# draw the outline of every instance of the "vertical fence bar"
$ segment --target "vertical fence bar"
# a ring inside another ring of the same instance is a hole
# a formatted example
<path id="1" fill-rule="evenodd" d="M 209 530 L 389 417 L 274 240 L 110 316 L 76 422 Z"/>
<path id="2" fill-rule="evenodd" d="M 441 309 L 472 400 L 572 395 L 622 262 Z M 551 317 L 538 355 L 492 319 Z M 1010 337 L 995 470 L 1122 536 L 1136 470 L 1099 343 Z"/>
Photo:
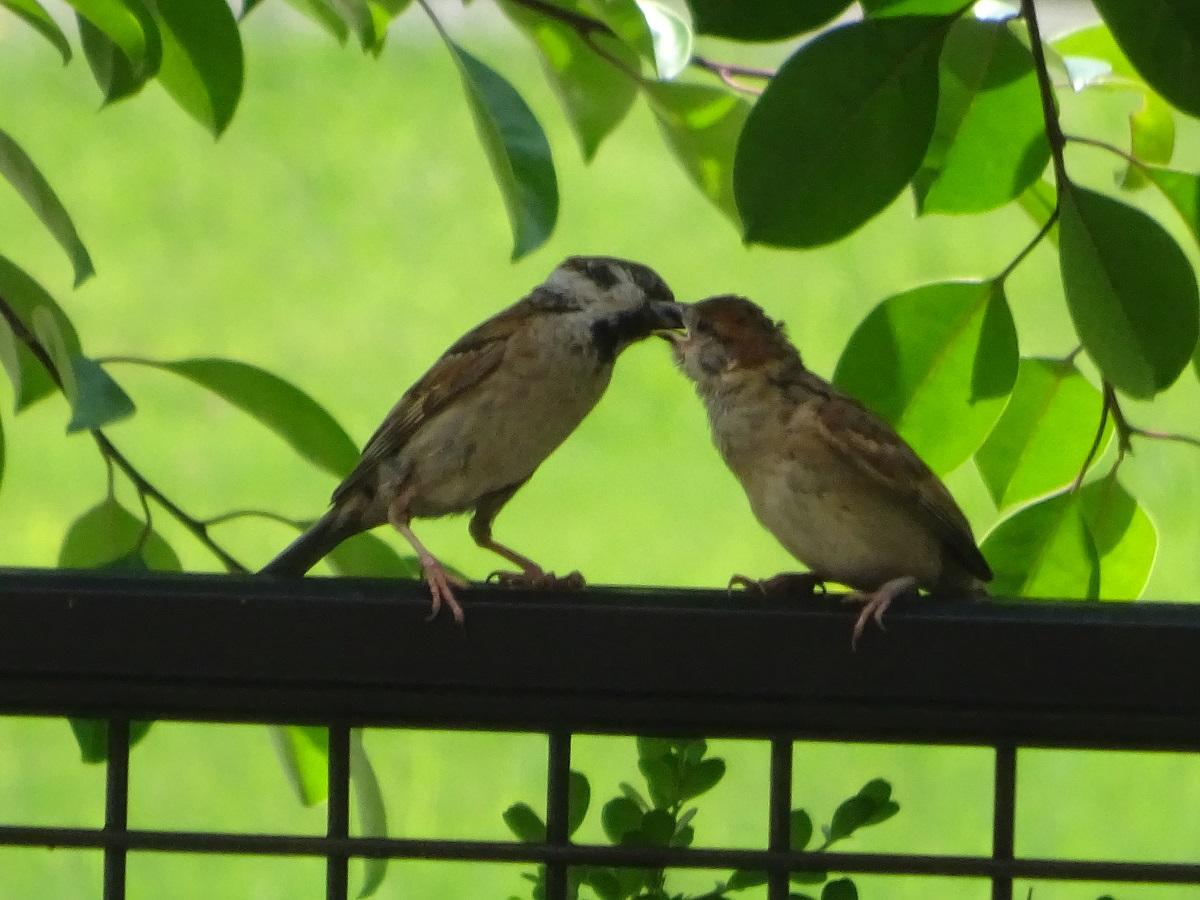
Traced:
<path id="1" fill-rule="evenodd" d="M 126 833 L 128 817 L 128 781 L 130 724 L 127 718 L 112 718 L 106 721 L 107 735 L 107 755 L 105 816 L 104 833 L 109 836 Z M 126 900 L 126 851 L 124 846 L 110 846 L 104 850 L 104 871 L 103 900 Z"/>
<path id="2" fill-rule="evenodd" d="M 350 728 L 346 723 L 334 723 L 328 727 L 328 789 L 327 812 L 327 836 L 331 838 L 346 838 L 349 832 L 349 802 Z M 327 858 L 326 900 L 348 900 L 348 857 L 343 853 L 329 853 Z"/>
<path id="3" fill-rule="evenodd" d="M 1010 862 L 1014 857 L 1016 783 L 1016 746 L 1010 743 L 1000 743 L 995 746 L 993 859 Z M 992 880 L 992 900 L 1013 900 L 1013 883 L 1010 875 L 995 875 Z"/>
<path id="4" fill-rule="evenodd" d="M 785 851 L 790 849 L 790 813 L 792 797 L 793 765 L 793 744 L 791 738 L 772 738 L 771 747 L 768 848 L 773 851 Z M 789 892 L 789 873 L 785 870 L 770 870 L 768 877 L 768 900 L 787 900 Z"/>
<path id="5" fill-rule="evenodd" d="M 546 807 L 547 843 L 552 846 L 567 846 L 569 838 L 568 830 L 569 812 L 569 783 L 571 744 L 571 733 L 566 731 L 553 731 L 548 734 L 547 803 Z M 567 900 L 567 865 L 559 861 L 551 861 L 546 868 L 546 900 Z"/>

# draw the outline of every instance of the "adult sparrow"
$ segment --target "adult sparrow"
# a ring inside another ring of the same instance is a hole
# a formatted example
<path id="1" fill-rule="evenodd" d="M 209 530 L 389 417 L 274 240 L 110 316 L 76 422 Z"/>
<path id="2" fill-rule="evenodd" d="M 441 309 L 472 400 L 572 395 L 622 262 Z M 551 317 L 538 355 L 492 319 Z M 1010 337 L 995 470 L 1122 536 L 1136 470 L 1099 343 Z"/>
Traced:
<path id="1" fill-rule="evenodd" d="M 532 560 L 492 539 L 491 526 L 499 511 L 596 404 L 609 383 L 615 359 L 627 346 L 660 330 L 681 328 L 681 311 L 663 279 L 646 265 L 610 257 L 570 256 L 524 298 L 476 327 L 453 344 L 401 398 L 366 445 L 358 465 L 333 492 L 331 508 L 261 571 L 279 575 L 301 575 L 346 538 L 387 522 L 415 549 L 432 596 L 432 618 L 444 603 L 461 624 L 464 615 L 452 587 L 466 584 L 449 573 L 412 532 L 411 520 L 473 511 L 468 531 L 479 546 L 492 550 L 521 570 L 502 576 L 502 581 L 540 585 L 559 583 Z M 583 583 L 576 572 L 564 581 Z"/>
<path id="2" fill-rule="evenodd" d="M 910 447 L 884 420 L 807 369 L 782 328 L 749 299 L 720 295 L 684 308 L 685 336 L 671 335 L 677 363 L 694 382 L 708 413 L 713 439 L 721 455 L 743 486 L 757 519 L 811 572 L 800 575 L 783 575 L 757 583 L 736 575 L 733 581 L 768 589 L 801 585 L 809 590 L 829 579 L 855 589 L 850 598 L 865 603 L 853 629 L 853 647 L 872 616 L 881 627 L 883 614 L 896 596 L 921 588 L 933 591 L 980 593 L 993 574 L 975 542 L 967 520 L 943 484 Z"/>

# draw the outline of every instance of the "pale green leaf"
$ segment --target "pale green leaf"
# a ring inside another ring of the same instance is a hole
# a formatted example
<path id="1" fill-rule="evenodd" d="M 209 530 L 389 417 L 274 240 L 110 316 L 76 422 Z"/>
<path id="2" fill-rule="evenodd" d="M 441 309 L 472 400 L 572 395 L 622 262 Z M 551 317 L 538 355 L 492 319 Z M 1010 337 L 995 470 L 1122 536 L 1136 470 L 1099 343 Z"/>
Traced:
<path id="1" fill-rule="evenodd" d="M 364 749 L 361 729 L 353 729 L 350 734 L 350 776 L 360 833 L 364 837 L 387 838 L 387 815 L 382 790 L 373 767 Z M 385 857 L 368 857 L 363 860 L 364 876 L 358 895 L 359 900 L 370 897 L 382 883 L 386 875 L 389 860 Z"/>
<path id="2" fill-rule="evenodd" d="M 499 74 L 447 37 L 446 41 L 459 67 L 465 92 L 477 129 L 503 197 L 514 237 L 513 260 L 519 259 L 543 244 L 553 230 L 558 210 L 558 188 L 549 143 L 536 118 L 515 89 Z"/>
<path id="3" fill-rule="evenodd" d="M 202 358 L 173 361 L 158 361 L 136 358 L 122 358 L 116 361 L 155 367 L 181 376 L 211 391 L 258 420 L 273 431 L 299 454 L 336 477 L 343 478 L 357 464 L 359 453 L 354 443 L 333 417 L 307 394 L 284 380 L 258 367 L 229 359 Z"/>
<path id="4" fill-rule="evenodd" d="M 225 0 L 156 0 L 156 16 L 162 40 L 162 59 L 157 78 L 182 108 L 217 136 L 223 132 L 232 118 L 241 94 L 243 78 L 243 54 L 237 23 Z"/>
<path id="5" fill-rule="evenodd" d="M 94 273 L 92 261 L 76 230 L 73 222 L 57 195 L 32 160 L 10 135 L 0 129 L 0 172 L 13 186 L 68 255 L 74 268 L 74 282 L 76 287 Z"/>
<path id="6" fill-rule="evenodd" d="M 609 26 L 619 40 L 652 65 L 656 62 L 654 38 L 641 8 L 636 0 L 583 0 L 585 11 Z"/>
<path id="7" fill-rule="evenodd" d="M 951 18 L 902 17 L 866 20 L 834 28 L 798 49 L 771 80 L 747 119 L 737 150 L 734 177 L 735 194 L 747 242 L 794 247 L 816 246 L 846 236 L 886 207 L 914 176 L 930 142 L 937 110 L 939 57 Z"/>
<path id="8" fill-rule="evenodd" d="M 290 726 L 272 726 L 268 731 L 287 780 L 304 806 L 310 807 L 324 801 L 328 795 L 328 733 L 325 727 L 288 725 Z"/>
<path id="9" fill-rule="evenodd" d="M 67 569 L 116 568 L 162 571 L 181 571 L 180 561 L 170 545 L 141 519 L 134 516 L 110 496 L 80 516 L 69 528 L 59 552 L 58 567 Z"/>
<path id="10" fill-rule="evenodd" d="M 989 588 L 996 596 L 1019 596 L 1053 598 L 1096 598 L 1099 587 L 1099 558 L 1097 549 L 1082 514 L 1078 494 L 1061 493 L 1023 508 L 1001 521 L 985 538 L 981 549 L 996 575 Z"/>
<path id="11" fill-rule="evenodd" d="M 1147 91 L 1141 93 L 1141 104 L 1129 114 L 1131 141 L 1131 153 L 1141 162 L 1149 164 L 1168 164 L 1174 154 L 1176 133 L 1174 116 L 1169 105 L 1155 93 Z M 1147 185 L 1148 180 L 1141 167 L 1131 164 L 1126 164 L 1120 179 L 1121 186 L 1131 190 Z"/>
<path id="12" fill-rule="evenodd" d="M 1074 480 L 1093 442 L 1104 403 L 1100 392 L 1088 382 L 1073 364 L 1063 360 L 1027 358 L 1021 360 L 1014 389 L 1001 417 L 975 456 L 976 463 L 997 507 L 1003 509 L 1061 489 Z M 1102 452 L 1112 435 L 1112 424 L 1110 419 L 1098 449 Z"/>
<path id="13" fill-rule="evenodd" d="M 834 383 L 887 419 L 936 473 L 944 473 L 957 467 L 980 446 L 1000 415 L 1017 374 L 1018 354 L 1014 324 L 1001 287 L 993 282 L 952 282 L 922 286 L 883 301 L 858 327 L 846 345 L 834 375 Z"/>
<path id="14" fill-rule="evenodd" d="M 687 68 L 692 56 L 694 39 L 690 23 L 676 10 L 656 0 L 637 0 L 638 6 L 645 20 L 653 42 L 655 67 L 660 79 L 669 81 L 675 78 Z"/>
<path id="15" fill-rule="evenodd" d="M 1188 172 L 1157 168 L 1149 168 L 1146 173 L 1150 179 L 1180 214 L 1196 241 L 1200 245 L 1200 175 Z"/>
<path id="16" fill-rule="evenodd" d="M 70 62 L 72 55 L 70 44 L 55 20 L 47 12 L 37 0 L 0 0 L 0 6 L 7 8 L 50 42 L 60 52 L 64 65 Z"/>
<path id="17" fill-rule="evenodd" d="M 1080 492 L 1080 503 L 1100 560 L 1100 580 L 1097 597 L 1107 600 L 1133 600 L 1140 596 L 1150 576 L 1157 550 L 1157 532 L 1144 509 L 1117 480 L 1114 473 L 1106 477 L 1084 487 Z"/>
<path id="18" fill-rule="evenodd" d="M 1200 298 L 1191 264 L 1170 235 L 1146 213 L 1071 183 L 1061 189 L 1060 264 L 1069 310 L 1083 344 L 1108 381 L 1134 397 L 1149 397 L 1173 383 L 1189 360 L 1200 332 Z"/>
<path id="19" fill-rule="evenodd" d="M 931 142 L 912 184 L 921 212 L 963 213 L 984 211 L 1010 202 L 1038 180 L 1050 159 L 1031 54 L 1002 22 L 986 22 L 967 17 L 951 28 L 940 62 L 938 113 Z"/>
<path id="20" fill-rule="evenodd" d="M 1033 221 L 1035 225 L 1041 228 L 1057 208 L 1057 192 L 1055 187 L 1044 179 L 1038 179 L 1017 198 L 1018 203 L 1022 209 Z M 1056 222 L 1047 233 L 1047 239 L 1056 246 L 1059 244 L 1058 227 Z"/>
<path id="21" fill-rule="evenodd" d="M 687 174 L 705 196 L 736 223 L 738 216 L 733 190 L 734 155 L 738 139 L 752 107 L 745 100 L 718 88 L 697 84 L 656 82 L 645 84 L 645 92 L 662 134 Z"/>
<path id="22" fill-rule="evenodd" d="M 349 29 L 345 21 L 328 0 L 285 0 L 289 5 L 324 29 L 336 39 L 340 44 L 344 44 L 349 34 Z"/>
<path id="23" fill-rule="evenodd" d="M 568 121 L 580 145 L 585 160 L 591 160 L 605 137 L 623 120 L 636 98 L 637 88 L 633 80 L 598 54 L 568 25 L 540 14 L 518 3 L 506 1 L 501 7 L 536 46 L 548 81 L 566 112 Z M 628 67 L 637 69 L 637 54 L 621 42 L 597 33 L 592 38 Z M 583 13 L 583 4 L 577 0 L 564 0 L 559 4 L 572 11 Z"/>

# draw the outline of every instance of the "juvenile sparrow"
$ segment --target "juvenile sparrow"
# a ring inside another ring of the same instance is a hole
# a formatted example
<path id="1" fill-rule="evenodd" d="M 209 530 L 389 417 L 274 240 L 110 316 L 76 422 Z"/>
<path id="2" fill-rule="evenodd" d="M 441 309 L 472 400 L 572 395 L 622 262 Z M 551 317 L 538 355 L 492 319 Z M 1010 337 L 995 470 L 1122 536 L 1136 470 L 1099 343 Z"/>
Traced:
<path id="1" fill-rule="evenodd" d="M 411 520 L 474 511 L 468 531 L 479 546 L 493 551 L 522 570 L 500 576 L 503 582 L 545 585 L 560 581 L 523 555 L 493 540 L 490 527 L 501 509 L 597 403 L 609 383 L 615 359 L 625 347 L 658 331 L 681 328 L 680 309 L 662 278 L 644 265 L 612 257 L 569 257 L 525 297 L 464 335 L 404 394 L 369 441 L 355 470 L 334 490 L 331 509 L 265 567 L 263 573 L 300 576 L 347 537 L 388 522 L 414 547 L 432 596 L 431 618 L 445 604 L 459 623 L 464 616 L 451 584 L 463 587 L 421 543 L 410 528 Z M 563 581 L 582 583 L 576 572 Z"/>
<path id="2" fill-rule="evenodd" d="M 947 489 L 906 443 L 885 421 L 805 368 L 780 323 L 773 322 L 752 301 L 736 296 L 717 296 L 683 308 L 686 336 L 670 335 L 678 365 L 694 382 L 708 413 L 713 439 L 722 457 L 743 486 L 757 519 L 811 572 L 801 575 L 783 575 L 758 583 L 764 590 L 800 584 L 809 590 L 828 579 L 854 588 L 851 599 L 865 603 L 852 633 L 854 646 L 872 615 L 881 626 L 884 612 L 895 597 L 916 590 L 980 593 L 993 574 L 976 545 L 969 524 Z M 737 575 L 733 582 L 754 584 Z"/>

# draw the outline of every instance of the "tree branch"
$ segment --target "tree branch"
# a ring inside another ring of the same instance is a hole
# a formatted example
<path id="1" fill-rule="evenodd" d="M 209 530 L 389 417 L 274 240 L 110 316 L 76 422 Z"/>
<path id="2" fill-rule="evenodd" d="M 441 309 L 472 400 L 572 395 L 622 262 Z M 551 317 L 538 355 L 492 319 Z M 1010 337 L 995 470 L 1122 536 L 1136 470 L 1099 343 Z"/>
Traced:
<path id="1" fill-rule="evenodd" d="M 761 94 L 763 90 L 737 81 L 738 77 L 746 77 L 767 80 L 772 79 L 777 72 L 773 70 L 719 62 L 695 53 L 689 61 L 690 65 L 716 75 L 723 83 L 735 90 L 757 96 Z"/>
<path id="2" fill-rule="evenodd" d="M 1059 120 L 1051 80 L 1049 74 L 1040 32 L 1040 28 L 1033 0 L 1021 0 L 1021 15 L 1026 21 L 1030 34 L 1031 49 L 1040 95 L 1046 134 L 1050 148 L 1058 193 L 1070 182 L 1066 172 L 1064 152 L 1065 139 Z"/>
<path id="3" fill-rule="evenodd" d="M 1106 428 L 1110 411 L 1107 394 L 1102 400 L 1101 416 L 1095 436 L 1077 476 L 1070 489 L 1071 493 L 1078 491 L 1099 450 Z"/>
<path id="4" fill-rule="evenodd" d="M 218 558 L 228 571 L 245 573 L 249 570 L 235 559 L 208 535 L 205 523 L 186 513 L 143 475 L 100 429 L 88 429 L 104 459 L 121 470 L 142 496 L 152 498 L 183 525 L 196 539 Z M 0 313 L 18 339 L 25 345 L 44 368 L 61 391 L 63 387 L 62 377 L 46 349 L 29 330 L 6 299 L 0 296 Z"/>

